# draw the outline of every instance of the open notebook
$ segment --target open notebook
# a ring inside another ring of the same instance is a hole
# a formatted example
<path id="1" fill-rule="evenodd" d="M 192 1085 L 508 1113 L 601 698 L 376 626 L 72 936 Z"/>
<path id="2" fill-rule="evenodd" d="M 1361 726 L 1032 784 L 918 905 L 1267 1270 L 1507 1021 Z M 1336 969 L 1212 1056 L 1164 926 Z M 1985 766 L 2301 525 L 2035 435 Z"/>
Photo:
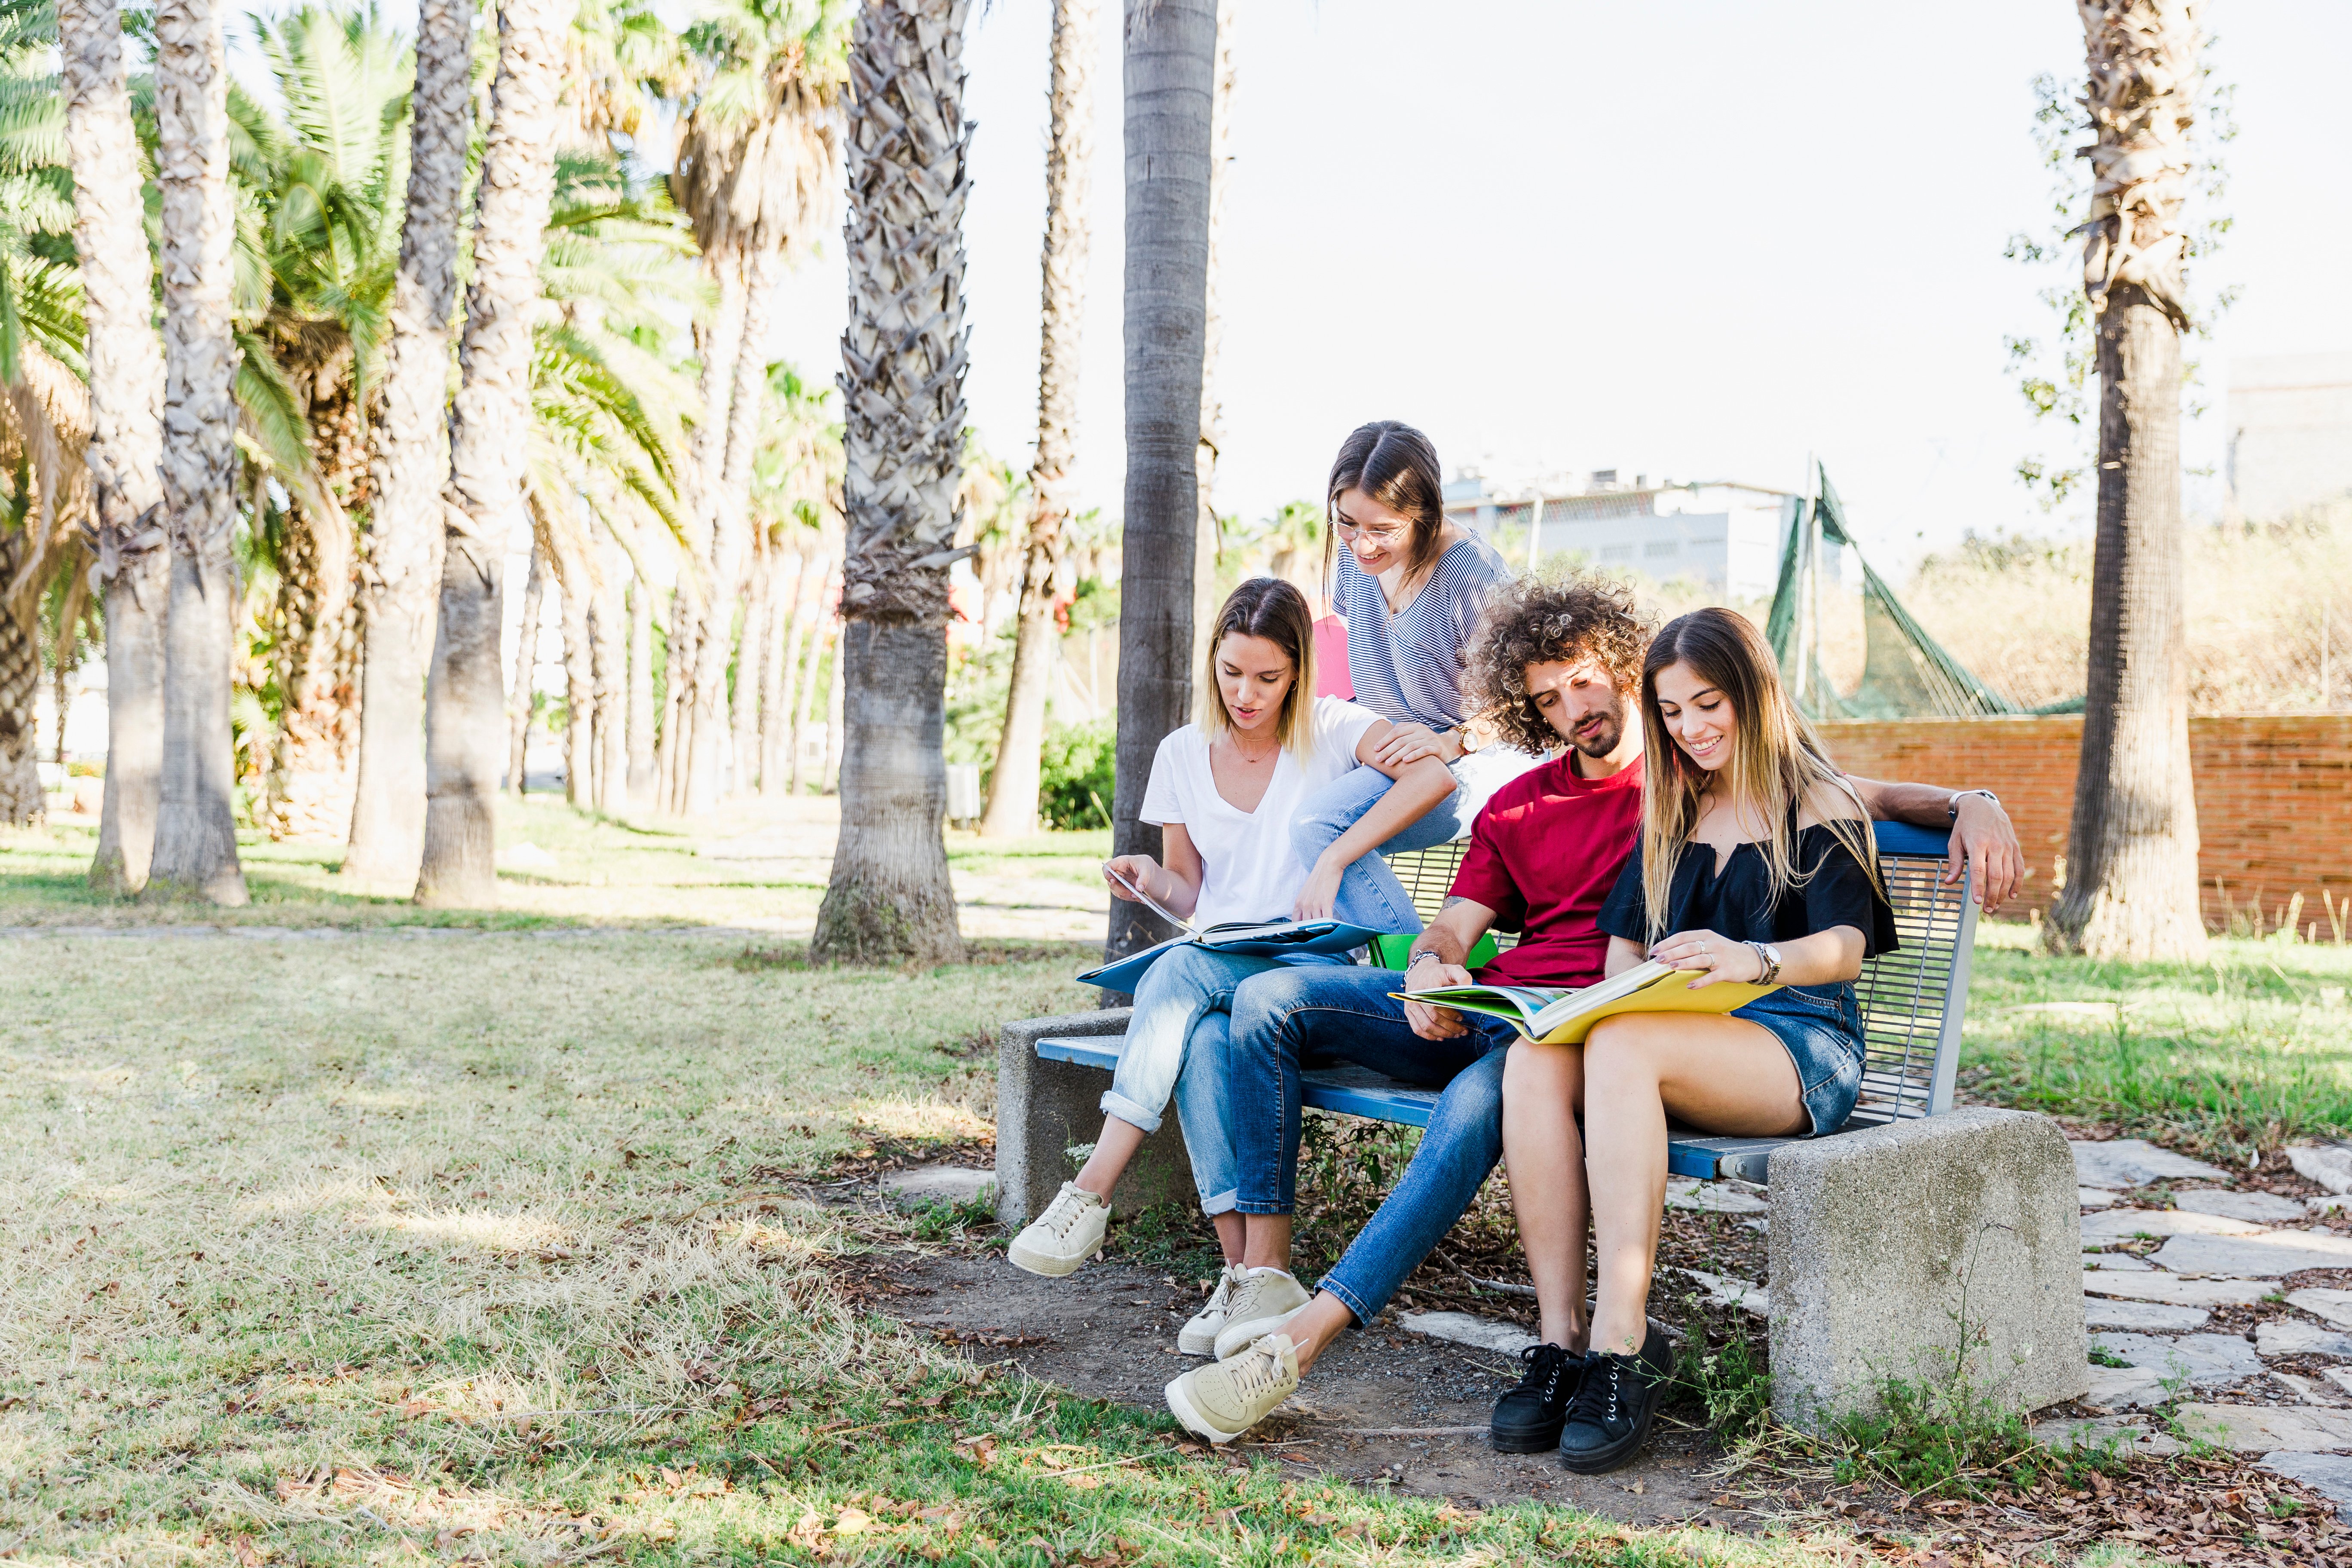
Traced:
<path id="1" fill-rule="evenodd" d="M 1132 993 L 1136 982 L 1161 955 L 1188 944 L 1258 957 L 1342 953 L 1368 944 L 1380 932 L 1336 920 L 1220 922 L 1203 929 L 1171 910 L 1116 870 L 1106 866 L 1106 872 L 1161 918 L 1179 927 L 1181 935 L 1076 976 L 1078 982 L 1113 991 Z"/>
<path id="2" fill-rule="evenodd" d="M 1634 1013 L 1725 1014 L 1780 987 L 1721 981 L 1695 991 L 1688 987 L 1698 973 L 1679 971 L 1653 960 L 1587 988 L 1567 988 L 1474 984 L 1392 993 L 1398 998 L 1503 1018 L 1526 1038 L 1546 1044 L 1580 1044 L 1592 1026 L 1605 1017 Z"/>

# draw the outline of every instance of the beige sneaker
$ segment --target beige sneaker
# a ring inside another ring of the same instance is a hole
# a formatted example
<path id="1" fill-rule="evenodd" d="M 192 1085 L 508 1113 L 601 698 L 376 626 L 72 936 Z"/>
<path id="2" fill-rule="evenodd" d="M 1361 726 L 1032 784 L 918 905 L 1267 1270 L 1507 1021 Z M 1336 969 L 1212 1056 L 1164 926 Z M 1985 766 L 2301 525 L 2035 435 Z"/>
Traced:
<path id="1" fill-rule="evenodd" d="M 1311 1301 L 1311 1295 L 1286 1271 L 1267 1268 L 1246 1271 L 1227 1309 L 1226 1326 L 1218 1332 L 1213 1352 L 1220 1361 L 1238 1354 L 1260 1338 L 1286 1328 L 1292 1318 Z"/>
<path id="2" fill-rule="evenodd" d="M 1034 1274 L 1055 1278 L 1070 1275 L 1101 1249 L 1111 1211 L 1108 1204 L 1096 1194 L 1066 1181 L 1046 1211 L 1024 1228 L 1009 1247 L 1007 1257 L 1013 1264 Z"/>
<path id="3" fill-rule="evenodd" d="M 1213 1355 L 1218 1336 L 1229 1321 L 1229 1308 L 1235 1293 L 1245 1279 L 1247 1272 L 1238 1266 L 1229 1265 L 1224 1268 L 1214 1289 L 1202 1310 L 1183 1325 L 1178 1336 L 1178 1348 L 1183 1354 Z"/>
<path id="4" fill-rule="evenodd" d="M 1215 1444 L 1225 1444 L 1243 1435 L 1283 1402 L 1297 1388 L 1299 1379 L 1296 1349 L 1286 1335 L 1269 1334 L 1250 1344 L 1242 1353 L 1186 1373 L 1166 1384 L 1165 1396 L 1171 1413 L 1186 1429 Z"/>

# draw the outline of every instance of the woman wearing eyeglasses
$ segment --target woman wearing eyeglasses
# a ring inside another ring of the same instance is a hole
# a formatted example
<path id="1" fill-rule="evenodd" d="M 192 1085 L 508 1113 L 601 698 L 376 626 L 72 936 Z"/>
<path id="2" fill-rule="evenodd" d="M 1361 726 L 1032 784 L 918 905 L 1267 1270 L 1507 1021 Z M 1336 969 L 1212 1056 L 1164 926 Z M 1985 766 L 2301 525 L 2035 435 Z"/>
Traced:
<path id="1" fill-rule="evenodd" d="M 1494 790 L 1541 761 L 1495 742 L 1499 732 L 1481 721 L 1467 693 L 1467 647 L 1488 602 L 1515 574 L 1494 547 L 1444 518 L 1440 462 L 1427 436 L 1398 421 L 1379 421 L 1357 428 L 1341 446 L 1327 485 L 1327 580 L 1334 580 L 1333 605 L 1346 621 L 1353 700 L 1393 724 L 1378 760 L 1391 769 L 1433 755 L 1446 764 L 1457 785 L 1451 795 L 1379 847 L 1384 855 L 1423 848 L 1463 837 Z M 1360 765 L 1301 803 L 1293 842 L 1306 864 L 1312 865 L 1391 786 L 1388 773 Z M 1391 931 L 1420 928 L 1402 888 L 1376 857 L 1364 860 L 1397 902 Z"/>

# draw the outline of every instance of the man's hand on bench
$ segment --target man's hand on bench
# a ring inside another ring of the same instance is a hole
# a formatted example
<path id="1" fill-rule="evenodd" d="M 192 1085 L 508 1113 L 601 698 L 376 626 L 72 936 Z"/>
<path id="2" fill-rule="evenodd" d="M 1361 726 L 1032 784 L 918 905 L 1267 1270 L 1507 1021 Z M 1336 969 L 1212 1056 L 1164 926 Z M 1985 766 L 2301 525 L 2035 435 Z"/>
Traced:
<path id="1" fill-rule="evenodd" d="M 1942 880 L 1946 886 L 1958 884 L 1965 868 L 1973 870 L 1974 886 L 1982 910 L 1989 914 L 2015 894 L 2022 870 L 2022 852 L 2007 811 L 1997 802 L 1979 793 L 1961 795 L 1950 831 L 1948 864 Z"/>

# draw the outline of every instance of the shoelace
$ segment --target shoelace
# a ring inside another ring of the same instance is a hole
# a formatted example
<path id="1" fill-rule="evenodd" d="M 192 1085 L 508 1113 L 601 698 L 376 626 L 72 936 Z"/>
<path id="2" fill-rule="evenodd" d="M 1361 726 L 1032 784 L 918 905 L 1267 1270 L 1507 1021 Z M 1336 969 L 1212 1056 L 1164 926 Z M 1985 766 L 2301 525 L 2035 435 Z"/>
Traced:
<path id="1" fill-rule="evenodd" d="M 1628 1372 L 1617 1357 L 1597 1354 L 1567 1415 L 1570 1425 L 1584 1420 L 1597 1425 L 1618 1420 L 1620 1384 Z"/>
<path id="2" fill-rule="evenodd" d="M 1233 1368 L 1231 1374 L 1237 1391 L 1244 1399 L 1254 1398 L 1271 1389 L 1280 1379 L 1280 1355 L 1272 1343 L 1273 1336 L 1268 1335 L 1254 1342 L 1247 1356 L 1223 1364 Z"/>
<path id="3" fill-rule="evenodd" d="M 1228 1267 L 1221 1275 L 1217 1285 L 1202 1310 L 1203 1314 L 1224 1312 L 1229 1315 L 1235 1289 L 1236 1273 Z"/>
<path id="4" fill-rule="evenodd" d="M 1082 1199 L 1074 1193 L 1059 1194 L 1040 1222 L 1057 1237 L 1066 1238 L 1084 1208 Z"/>
<path id="5" fill-rule="evenodd" d="M 1561 1375 L 1574 1353 L 1549 1343 L 1540 1342 L 1525 1348 L 1519 1353 L 1519 1358 L 1528 1364 L 1528 1371 L 1523 1374 L 1520 1386 L 1527 1387 L 1538 1373 L 1546 1373 L 1541 1398 L 1547 1406 L 1554 1400 Z"/>

